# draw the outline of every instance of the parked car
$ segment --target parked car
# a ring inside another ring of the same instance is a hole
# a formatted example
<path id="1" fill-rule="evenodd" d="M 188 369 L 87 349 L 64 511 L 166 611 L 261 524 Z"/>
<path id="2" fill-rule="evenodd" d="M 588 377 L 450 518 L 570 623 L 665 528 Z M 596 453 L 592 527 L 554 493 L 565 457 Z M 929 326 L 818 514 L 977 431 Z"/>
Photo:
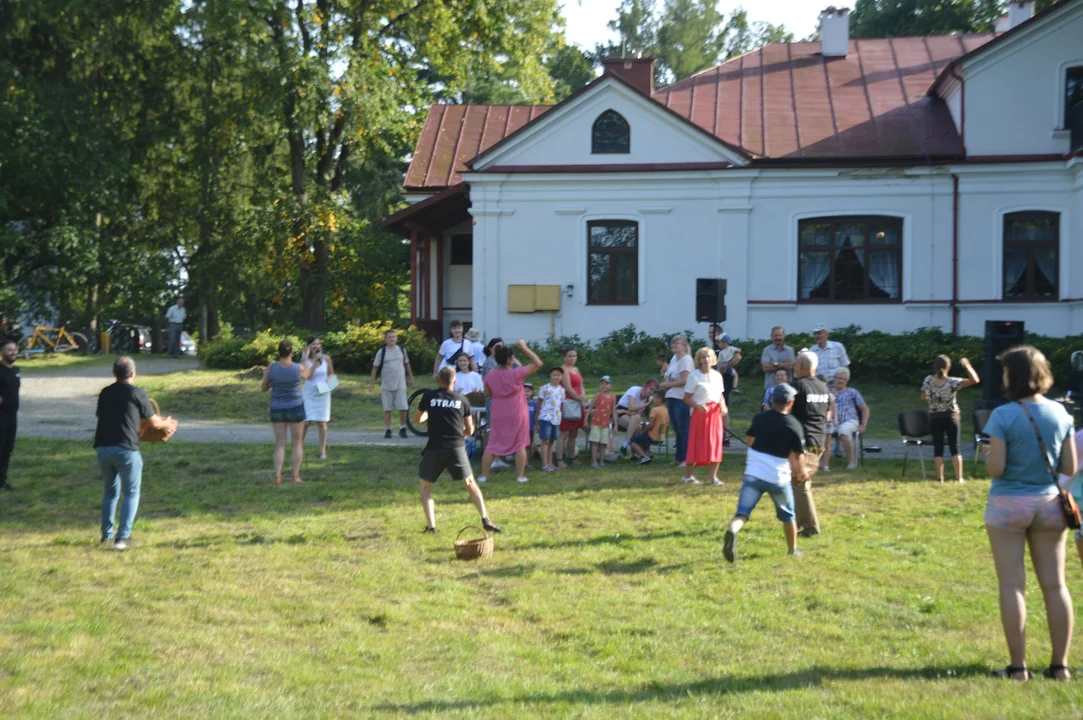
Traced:
<path id="1" fill-rule="evenodd" d="M 197 353 L 197 345 L 191 335 L 185 331 L 182 331 L 180 338 L 180 348 L 183 355 L 196 357 Z"/>

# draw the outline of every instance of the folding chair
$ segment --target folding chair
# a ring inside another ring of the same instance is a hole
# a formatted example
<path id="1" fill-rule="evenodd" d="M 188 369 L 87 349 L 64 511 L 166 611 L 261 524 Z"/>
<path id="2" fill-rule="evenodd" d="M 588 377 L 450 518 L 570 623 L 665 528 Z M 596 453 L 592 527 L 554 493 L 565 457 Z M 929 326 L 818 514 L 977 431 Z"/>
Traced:
<path id="1" fill-rule="evenodd" d="M 923 452 L 924 445 L 929 445 L 931 432 L 928 412 L 924 410 L 909 410 L 898 413 L 898 425 L 904 447 L 904 454 L 902 475 L 905 476 L 907 460 L 910 446 L 917 446 L 921 465 L 922 479 L 926 477 Z"/>
<path id="2" fill-rule="evenodd" d="M 972 419 L 974 427 L 974 461 L 977 462 L 980 457 L 980 450 L 983 445 L 988 445 L 990 441 L 989 436 L 983 431 L 991 415 L 991 410 L 983 409 L 974 409 Z"/>
<path id="3" fill-rule="evenodd" d="M 668 438 L 669 428 L 668 424 L 665 428 L 665 432 L 661 435 L 658 441 L 651 446 L 656 449 L 651 451 L 655 456 L 660 454 L 667 458 L 669 457 L 669 451 Z"/>

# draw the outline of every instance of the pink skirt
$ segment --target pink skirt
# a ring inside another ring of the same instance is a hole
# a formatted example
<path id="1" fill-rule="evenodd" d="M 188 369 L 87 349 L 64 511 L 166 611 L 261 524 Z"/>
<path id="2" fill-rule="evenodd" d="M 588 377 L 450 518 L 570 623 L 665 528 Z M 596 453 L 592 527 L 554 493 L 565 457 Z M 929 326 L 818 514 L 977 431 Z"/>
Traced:
<path id="1" fill-rule="evenodd" d="M 692 408 L 686 459 L 686 465 L 691 466 L 701 466 L 722 461 L 723 445 L 723 428 L 721 411 L 719 403 L 711 403 L 707 406 L 707 413 Z"/>

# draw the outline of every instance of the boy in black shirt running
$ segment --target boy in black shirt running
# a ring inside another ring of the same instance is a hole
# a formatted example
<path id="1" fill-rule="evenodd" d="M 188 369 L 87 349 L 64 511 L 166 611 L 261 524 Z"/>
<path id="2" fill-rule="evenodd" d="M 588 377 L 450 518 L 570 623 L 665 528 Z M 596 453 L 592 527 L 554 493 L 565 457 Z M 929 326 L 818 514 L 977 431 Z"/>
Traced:
<path id="1" fill-rule="evenodd" d="M 436 532 L 434 502 L 431 494 L 432 486 L 446 469 L 452 478 L 463 482 L 472 501 L 481 515 L 483 527 L 489 532 L 498 533 L 502 530 L 489 520 L 481 491 L 474 479 L 471 466 L 466 452 L 464 439 L 473 433 L 474 425 L 469 403 L 463 395 L 454 391 L 456 372 L 453 366 L 444 366 L 437 374 L 439 389 L 425 393 L 414 415 L 414 422 L 427 423 L 428 441 L 423 453 L 419 468 L 421 502 L 427 523 L 424 533 Z"/>

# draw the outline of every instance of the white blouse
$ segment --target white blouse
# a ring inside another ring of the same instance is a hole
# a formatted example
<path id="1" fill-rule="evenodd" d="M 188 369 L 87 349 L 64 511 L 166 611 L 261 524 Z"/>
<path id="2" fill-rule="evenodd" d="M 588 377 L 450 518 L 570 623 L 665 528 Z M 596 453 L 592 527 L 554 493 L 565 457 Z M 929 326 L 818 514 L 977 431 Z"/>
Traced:
<path id="1" fill-rule="evenodd" d="M 691 393 L 693 403 L 704 405 L 712 403 L 720 403 L 723 397 L 724 385 L 722 374 L 712 369 L 706 374 L 697 369 L 690 373 L 685 384 L 684 393 Z"/>
<path id="2" fill-rule="evenodd" d="M 476 371 L 456 374 L 456 382 L 454 390 L 459 393 L 468 394 L 476 392 L 484 392 L 484 385 L 481 376 Z"/>

